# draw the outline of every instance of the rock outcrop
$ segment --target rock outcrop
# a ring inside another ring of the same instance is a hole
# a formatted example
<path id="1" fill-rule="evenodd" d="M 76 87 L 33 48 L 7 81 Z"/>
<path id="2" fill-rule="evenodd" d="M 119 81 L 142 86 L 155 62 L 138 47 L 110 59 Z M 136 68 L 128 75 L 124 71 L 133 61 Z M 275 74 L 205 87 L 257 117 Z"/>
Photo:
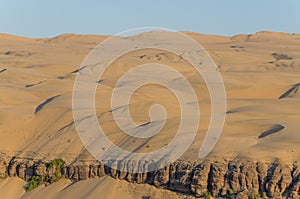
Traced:
<path id="1" fill-rule="evenodd" d="M 300 169 L 298 164 L 289 165 L 279 162 L 267 163 L 263 162 L 239 161 L 210 161 L 207 160 L 199 162 L 188 162 L 178 161 L 173 163 L 167 167 L 154 172 L 144 173 L 128 173 L 119 171 L 106 166 L 98 162 L 80 162 L 67 165 L 62 165 L 58 176 L 76 181 L 83 180 L 90 178 L 98 178 L 107 175 L 117 179 L 126 180 L 133 183 L 144 183 L 151 184 L 157 187 L 179 192 L 184 193 L 192 194 L 197 197 L 202 197 L 208 193 L 214 197 L 219 196 L 230 198 L 255 198 L 259 197 L 278 198 L 300 198 Z M 57 167 L 49 167 L 49 163 L 36 160 L 14 158 L 10 160 L 0 159 L 0 177 L 4 178 L 8 176 L 16 176 L 28 181 L 33 176 L 39 176 L 45 179 L 52 179 L 56 174 Z M 131 165 L 141 166 L 137 163 Z"/>

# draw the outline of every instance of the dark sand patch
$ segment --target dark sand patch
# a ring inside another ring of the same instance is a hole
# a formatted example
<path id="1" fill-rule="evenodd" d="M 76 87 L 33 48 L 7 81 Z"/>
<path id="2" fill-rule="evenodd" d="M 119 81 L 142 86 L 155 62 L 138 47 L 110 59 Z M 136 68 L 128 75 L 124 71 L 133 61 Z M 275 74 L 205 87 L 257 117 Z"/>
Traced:
<path id="1" fill-rule="evenodd" d="M 271 128 L 271 129 L 264 132 L 260 134 L 258 138 L 263 138 L 272 134 L 277 133 L 285 128 L 283 125 L 279 124 L 275 125 Z"/>
<path id="2" fill-rule="evenodd" d="M 5 68 L 3 69 L 1 69 L 0 72 L 1 73 L 6 71 L 8 69 Z"/>
<path id="3" fill-rule="evenodd" d="M 60 96 L 61 95 L 58 95 L 54 96 L 45 100 L 45 101 L 37 106 L 35 110 L 35 114 L 42 110 L 45 105 L 46 105 L 52 101 L 56 98 Z"/>
<path id="4" fill-rule="evenodd" d="M 29 84 L 25 85 L 25 89 L 26 88 L 32 87 L 43 83 L 47 80 L 43 80 L 45 81 L 41 81 L 37 83 L 33 84 Z"/>
<path id="5" fill-rule="evenodd" d="M 279 99 L 282 99 L 287 97 L 291 94 L 293 93 L 297 93 L 300 85 L 300 83 L 298 83 L 294 85 L 287 91 L 280 96 Z"/>

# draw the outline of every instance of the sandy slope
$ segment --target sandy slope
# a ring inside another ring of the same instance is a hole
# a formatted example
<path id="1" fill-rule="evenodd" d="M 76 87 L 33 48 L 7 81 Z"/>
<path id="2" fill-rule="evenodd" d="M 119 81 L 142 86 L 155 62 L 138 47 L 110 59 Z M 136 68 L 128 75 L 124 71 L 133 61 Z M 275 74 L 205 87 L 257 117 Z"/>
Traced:
<path id="1" fill-rule="evenodd" d="M 5 179 L 0 181 L 0 194 L 1 198 L 20 198 L 25 192 L 24 188 L 26 184 L 27 183 L 23 180 L 18 178 L 7 178 Z"/>
<path id="2" fill-rule="evenodd" d="M 116 180 L 108 176 L 98 179 L 94 179 L 86 180 L 74 183 L 68 180 L 61 180 L 58 182 L 50 185 L 46 187 L 45 186 L 41 186 L 29 192 L 25 192 L 23 187 L 27 184 L 24 181 L 18 178 L 8 178 L 0 182 L 0 194 L 1 198 L 10 199 L 15 199 L 19 198 L 26 199 L 39 199 L 42 195 L 44 199 L 67 198 L 79 198 L 83 199 L 92 198 L 99 198 L 103 199 L 120 198 L 128 199 L 143 198 L 164 199 L 179 198 L 186 198 L 187 196 L 170 191 L 156 188 L 154 186 L 143 184 L 132 184 L 125 181 Z"/>
<path id="3" fill-rule="evenodd" d="M 227 115 L 225 125 L 220 139 L 209 157 L 216 158 L 240 158 L 244 157 L 263 160 L 281 159 L 290 162 L 300 159 L 299 109 L 300 105 L 300 96 L 297 85 L 300 81 L 300 35 L 293 35 L 282 33 L 261 32 L 251 35 L 238 35 L 231 38 L 219 36 L 203 35 L 195 33 L 186 33 L 204 46 L 217 64 L 221 66 L 220 70 L 225 83 L 227 98 Z M 76 71 L 89 51 L 107 37 L 92 35 L 62 35 L 49 39 L 30 39 L 0 34 L 0 149 L 3 155 L 49 159 L 60 157 L 64 158 L 67 162 L 71 162 L 77 158 L 88 159 L 93 159 L 84 148 L 74 128 L 71 106 L 72 89 Z M 179 108 L 173 95 L 161 88 L 153 89 L 153 85 L 139 90 L 133 98 L 131 112 L 136 123 L 141 124 L 148 122 L 147 110 L 154 102 L 164 104 L 168 112 L 168 121 L 161 134 L 149 140 L 134 139 L 126 137 L 112 120 L 109 103 L 112 87 L 123 72 L 137 64 L 153 62 L 169 64 L 184 74 L 190 81 L 197 91 L 201 110 L 201 124 L 197 138 L 192 146 L 181 159 L 194 159 L 198 157 L 198 151 L 209 122 L 210 101 L 205 84 L 184 61 L 175 61 L 177 57 L 170 54 L 149 50 L 141 52 L 133 52 L 115 62 L 97 88 L 96 102 L 99 121 L 110 138 L 125 149 L 146 152 L 158 149 L 170 141 L 178 128 Z M 58 192 L 64 196 L 75 193 L 72 189 L 76 190 L 76 184 L 64 189 L 68 182 L 59 183 L 38 191 L 42 193 L 52 190 L 50 195 Z M 83 187 L 100 186 L 102 179 L 96 182 L 89 181 L 80 183 Z M 107 184 L 112 183 L 115 189 L 124 182 L 114 182 L 110 179 L 103 179 Z M 116 194 L 127 194 L 130 199 L 132 189 L 127 188 Z M 1 184 L 1 190 L 10 184 L 12 178 Z M 285 127 L 279 131 L 276 130 L 278 126 Z M 22 194 L 21 190 L 11 194 Z M 91 189 L 89 194 L 97 193 Z M 157 59 L 157 54 L 161 55 L 161 59 Z M 143 59 L 139 58 L 144 55 Z"/>

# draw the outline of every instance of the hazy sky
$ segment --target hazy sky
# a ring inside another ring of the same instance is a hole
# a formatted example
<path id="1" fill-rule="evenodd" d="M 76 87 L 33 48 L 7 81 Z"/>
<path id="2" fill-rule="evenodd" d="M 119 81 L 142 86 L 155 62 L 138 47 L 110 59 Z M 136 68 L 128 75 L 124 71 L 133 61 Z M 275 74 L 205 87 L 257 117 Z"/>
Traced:
<path id="1" fill-rule="evenodd" d="M 162 27 L 177 30 L 185 30 L 211 34 L 224 35 L 234 35 L 240 33 L 252 33 L 263 30 L 267 30 L 294 33 L 300 33 L 300 0 L 201 0 L 150 0 L 146 1 L 140 0 L 54 0 L 0 0 L 0 32 L 30 37 L 51 37 L 63 33 L 113 34 L 132 28 L 145 27 Z"/>

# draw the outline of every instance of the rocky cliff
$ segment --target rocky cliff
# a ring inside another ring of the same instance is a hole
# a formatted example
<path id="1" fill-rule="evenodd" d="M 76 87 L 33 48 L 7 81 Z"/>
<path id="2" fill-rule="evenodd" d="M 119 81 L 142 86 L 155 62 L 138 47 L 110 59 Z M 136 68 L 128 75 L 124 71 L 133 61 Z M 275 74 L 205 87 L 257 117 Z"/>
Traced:
<path id="1" fill-rule="evenodd" d="M 157 187 L 184 193 L 191 194 L 197 197 L 202 197 L 210 195 L 231 198 L 256 198 L 260 197 L 265 198 L 299 198 L 300 194 L 300 167 L 295 162 L 292 166 L 281 162 L 264 163 L 266 162 L 253 162 L 245 160 L 223 161 L 210 161 L 206 160 L 199 162 L 186 162 L 178 161 L 173 163 L 167 167 L 154 172 L 144 173 L 125 173 L 108 167 L 98 162 L 91 162 L 79 161 L 68 165 L 64 164 L 59 166 L 50 162 L 45 162 L 38 160 L 17 158 L 7 159 L 3 158 L 0 162 L 0 177 L 4 178 L 8 176 L 21 178 L 28 181 L 35 175 L 44 179 L 43 183 L 51 183 L 62 177 L 76 181 L 91 178 L 97 178 L 108 175 L 114 178 L 134 183 L 144 183 L 151 184 Z M 131 163 L 133 166 L 138 164 Z"/>

